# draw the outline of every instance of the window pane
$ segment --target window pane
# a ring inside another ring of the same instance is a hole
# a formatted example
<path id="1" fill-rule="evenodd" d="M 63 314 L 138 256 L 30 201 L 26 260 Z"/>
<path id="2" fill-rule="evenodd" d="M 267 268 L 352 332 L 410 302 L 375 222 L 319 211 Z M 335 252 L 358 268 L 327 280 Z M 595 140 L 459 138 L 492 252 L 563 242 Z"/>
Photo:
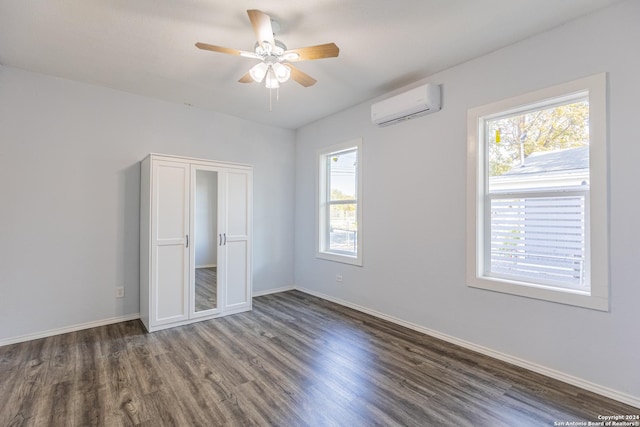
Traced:
<path id="1" fill-rule="evenodd" d="M 331 251 L 335 251 L 344 252 L 355 255 L 357 251 L 357 204 L 330 204 L 329 249 Z"/>
<path id="2" fill-rule="evenodd" d="M 489 194 L 497 194 L 501 191 L 519 192 L 533 190 L 546 195 L 534 197 L 502 198 L 491 196 L 490 211 L 489 274 L 496 276 L 571 289 L 585 290 L 586 277 L 585 254 L 585 198 L 589 181 L 589 101 L 585 98 L 577 101 L 532 109 L 527 112 L 516 114 L 505 114 L 485 121 L 488 158 Z M 562 195 L 563 190 L 581 191 L 575 196 Z"/>
<path id="3" fill-rule="evenodd" d="M 506 115 L 486 120 L 485 125 L 488 156 L 489 191 L 524 189 L 538 189 L 589 185 L 589 109 L 588 98 L 579 101 L 514 115 Z"/>
<path id="4" fill-rule="evenodd" d="M 361 168 L 359 164 L 362 142 L 360 138 L 331 146 L 319 154 L 318 195 L 318 232 L 316 257 L 354 265 L 362 266 L 362 223 L 359 219 L 360 209 Z"/>
<path id="5" fill-rule="evenodd" d="M 340 200 L 357 200 L 357 154 L 355 149 L 330 155 L 327 158 L 329 172 L 329 187 L 330 193 L 329 198 L 331 201 Z"/>
<path id="6" fill-rule="evenodd" d="M 491 213 L 490 272 L 496 274 L 536 283 L 549 284 L 574 289 L 582 289 L 585 285 L 585 195 L 570 196 L 525 198 L 496 198 L 491 200 Z"/>

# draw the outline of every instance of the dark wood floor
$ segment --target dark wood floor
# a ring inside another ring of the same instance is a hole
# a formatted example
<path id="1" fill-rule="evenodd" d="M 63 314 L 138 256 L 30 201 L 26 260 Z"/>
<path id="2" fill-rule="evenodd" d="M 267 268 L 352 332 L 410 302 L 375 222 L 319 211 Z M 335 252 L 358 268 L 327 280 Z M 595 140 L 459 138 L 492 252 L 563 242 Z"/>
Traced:
<path id="1" fill-rule="evenodd" d="M 195 268 L 195 311 L 201 311 L 211 309 L 217 307 L 217 267 L 209 267 L 207 268 Z"/>
<path id="2" fill-rule="evenodd" d="M 0 347 L 0 426 L 82 426 L 103 425 L 188 426 L 195 425 L 360 426 L 389 425 L 418 426 L 551 426 L 560 421 L 597 421 L 597 415 L 638 414 L 639 410 L 372 317 L 296 291 L 254 298 L 253 311 L 177 328 L 146 334 L 138 320 Z"/>

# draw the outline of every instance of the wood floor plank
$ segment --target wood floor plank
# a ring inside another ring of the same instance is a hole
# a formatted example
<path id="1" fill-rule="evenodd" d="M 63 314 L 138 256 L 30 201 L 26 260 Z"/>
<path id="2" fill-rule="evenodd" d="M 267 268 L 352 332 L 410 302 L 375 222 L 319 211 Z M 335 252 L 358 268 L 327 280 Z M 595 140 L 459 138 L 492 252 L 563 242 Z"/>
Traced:
<path id="1" fill-rule="evenodd" d="M 222 380 L 230 386 L 241 385 L 254 379 L 247 367 L 250 366 L 250 361 L 244 361 L 233 338 L 228 336 L 220 331 L 225 319 L 217 319 L 215 320 L 192 325 L 193 329 L 193 336 L 197 337 L 201 347 L 206 357 L 198 357 L 193 360 L 207 360 L 212 370 L 212 376 L 215 372 L 215 378 Z M 207 350 L 205 342 L 214 346 L 216 350 Z"/>
<path id="2" fill-rule="evenodd" d="M 2 404 L 6 407 L 0 413 L 0 425 L 9 425 L 10 418 L 16 416 L 12 409 L 15 406 L 12 401 L 12 392 L 16 390 L 23 378 L 23 368 L 29 360 L 28 356 L 30 347 L 28 343 L 16 344 L 5 346 L 0 353 L 0 397 L 6 397 Z"/>
<path id="3" fill-rule="evenodd" d="M 148 420 L 149 414 L 146 413 L 141 396 L 132 377 L 136 374 L 132 366 L 128 355 L 125 337 L 122 333 L 121 325 L 115 325 L 108 328 L 100 328 L 102 342 L 103 356 L 100 369 L 105 372 L 105 382 L 109 397 L 106 401 L 107 403 L 105 412 L 107 424 L 112 423 L 118 423 L 122 425 L 138 425 L 144 421 Z"/>
<path id="4" fill-rule="evenodd" d="M 640 410 L 578 388 L 298 291 L 287 292 L 254 298 L 253 311 L 148 334 L 136 320 L 0 348 L 0 426 L 248 426 L 260 425 L 297 426 L 498 426 L 538 426 L 570 421 L 580 422 L 597 421 L 597 415 L 634 415 Z"/>
<path id="5" fill-rule="evenodd" d="M 183 365 L 186 363 L 170 353 L 156 357 L 159 365 L 167 375 L 167 392 L 173 398 L 167 403 L 187 422 L 179 425 L 197 426 L 220 425 L 224 421 L 224 417 L 220 417 L 220 411 L 214 406 L 215 402 L 211 407 L 204 400 L 203 395 L 199 390 L 196 379 L 191 376 L 190 370 Z"/>
<path id="6" fill-rule="evenodd" d="M 73 381 L 67 381 L 65 382 L 57 382 L 49 386 L 42 395 L 38 402 L 41 409 L 37 412 L 35 425 L 44 426 L 57 426 L 64 427 L 70 425 L 76 425 L 73 401 L 72 397 L 73 389 Z"/>
<path id="7" fill-rule="evenodd" d="M 19 361 L 20 365 L 18 374 L 12 390 L 8 391 L 6 398 L 2 399 L 5 403 L 0 420 L 9 426 L 35 425 L 39 410 L 47 391 L 46 388 L 45 379 L 51 351 L 52 339 L 39 339 L 24 344 L 27 348 L 24 354 L 25 360 Z"/>
<path id="8" fill-rule="evenodd" d="M 48 364 L 46 382 L 48 384 L 56 384 L 60 382 L 67 382 L 74 379 L 75 361 L 76 356 L 75 345 L 77 332 L 70 332 L 72 333 L 58 335 L 51 338 L 51 353 Z"/>
<path id="9" fill-rule="evenodd" d="M 189 420 L 187 416 L 171 390 L 167 388 L 150 393 L 143 396 L 145 402 L 145 406 L 149 409 L 149 413 L 153 416 L 149 422 L 149 426 L 189 426 Z"/>
<path id="10" fill-rule="evenodd" d="M 74 374 L 74 396 L 73 400 L 76 425 L 89 426 L 101 426 L 105 424 L 107 393 L 105 370 L 101 369 L 103 360 L 97 328 L 76 332 L 76 364 Z"/>
<path id="11" fill-rule="evenodd" d="M 306 424 L 299 414 L 299 409 L 276 384 L 264 382 L 260 380 L 254 380 L 236 387 L 236 394 L 239 406 L 252 422 L 258 425 L 281 426 L 301 426 Z M 274 408 L 279 408 L 275 412 Z"/>

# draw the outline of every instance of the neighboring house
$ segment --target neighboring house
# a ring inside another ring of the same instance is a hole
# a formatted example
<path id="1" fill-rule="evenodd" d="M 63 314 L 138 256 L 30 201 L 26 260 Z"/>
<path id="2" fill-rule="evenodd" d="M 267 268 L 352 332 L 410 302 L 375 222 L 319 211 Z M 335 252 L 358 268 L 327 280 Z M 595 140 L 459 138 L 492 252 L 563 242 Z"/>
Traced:
<path id="1" fill-rule="evenodd" d="M 535 188 L 566 187 L 578 185 L 588 185 L 589 171 L 589 146 L 545 152 L 535 152 L 525 158 L 524 164 L 515 166 L 504 174 L 490 179 L 490 185 L 493 190 L 502 190 Z"/>

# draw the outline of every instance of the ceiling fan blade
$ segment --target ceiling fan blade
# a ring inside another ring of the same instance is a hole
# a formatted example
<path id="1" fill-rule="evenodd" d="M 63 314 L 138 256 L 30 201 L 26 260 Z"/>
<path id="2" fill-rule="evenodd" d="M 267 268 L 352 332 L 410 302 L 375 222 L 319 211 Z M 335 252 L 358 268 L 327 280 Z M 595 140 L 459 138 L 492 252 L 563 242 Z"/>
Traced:
<path id="1" fill-rule="evenodd" d="M 284 56 L 287 60 L 292 62 L 308 60 L 312 60 L 335 57 L 339 56 L 339 48 L 334 42 L 325 44 L 288 50 L 284 52 Z"/>
<path id="2" fill-rule="evenodd" d="M 231 48 L 222 47 L 199 42 L 194 45 L 199 49 L 228 54 L 235 55 L 252 58 L 261 59 L 263 58 L 253 52 L 243 51 Z"/>
<path id="3" fill-rule="evenodd" d="M 289 67 L 291 71 L 291 78 L 298 83 L 305 87 L 313 86 L 317 81 L 313 78 L 307 74 L 290 64 L 285 64 L 285 66 Z"/>
<path id="4" fill-rule="evenodd" d="M 270 16 L 259 10 L 254 9 L 252 10 L 247 10 L 247 12 L 257 38 L 258 43 L 262 46 L 265 41 L 269 43 L 272 47 L 275 46 L 273 31 Z"/>
<path id="5" fill-rule="evenodd" d="M 254 82 L 253 78 L 251 77 L 250 72 L 247 72 L 246 74 L 241 77 L 238 81 L 238 82 L 243 83 L 250 83 Z"/>

